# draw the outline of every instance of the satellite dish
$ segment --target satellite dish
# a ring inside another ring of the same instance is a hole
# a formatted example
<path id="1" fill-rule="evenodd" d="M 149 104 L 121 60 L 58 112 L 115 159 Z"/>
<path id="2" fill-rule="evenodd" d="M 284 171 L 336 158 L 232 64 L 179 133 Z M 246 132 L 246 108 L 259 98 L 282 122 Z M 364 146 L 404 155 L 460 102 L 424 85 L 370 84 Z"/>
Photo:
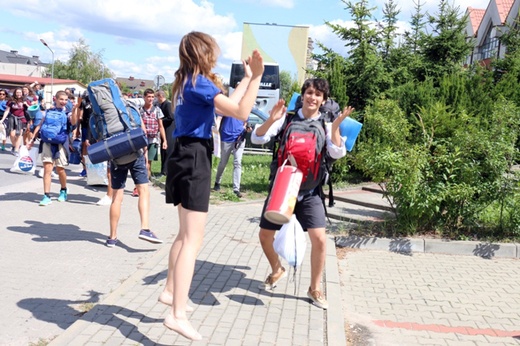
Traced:
<path id="1" fill-rule="evenodd" d="M 157 75 L 154 79 L 155 84 L 156 88 L 157 89 L 158 89 L 163 85 L 165 84 L 165 78 L 161 75 Z"/>

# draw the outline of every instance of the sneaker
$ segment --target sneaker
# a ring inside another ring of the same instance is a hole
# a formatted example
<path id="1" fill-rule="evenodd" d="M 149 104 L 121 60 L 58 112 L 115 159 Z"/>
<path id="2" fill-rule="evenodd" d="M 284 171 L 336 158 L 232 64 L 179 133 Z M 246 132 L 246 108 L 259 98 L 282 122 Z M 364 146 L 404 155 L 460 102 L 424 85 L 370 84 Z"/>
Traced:
<path id="1" fill-rule="evenodd" d="M 60 190 L 60 193 L 58 199 L 59 202 L 63 202 L 67 200 L 68 190 L 68 189 L 64 190 Z"/>
<path id="2" fill-rule="evenodd" d="M 135 187 L 132 193 L 132 196 L 135 197 L 139 197 L 139 193 L 137 188 Z"/>
<path id="3" fill-rule="evenodd" d="M 19 152 L 14 150 L 14 147 L 11 151 L 11 154 L 16 157 L 20 156 L 19 155 Z"/>
<path id="4" fill-rule="evenodd" d="M 261 289 L 272 290 L 276 287 L 278 282 L 286 276 L 286 271 L 284 267 L 282 267 L 282 272 L 274 276 L 271 274 L 269 274 L 265 281 L 257 287 Z"/>
<path id="5" fill-rule="evenodd" d="M 213 190 L 216 191 L 220 191 L 220 184 L 216 183 L 215 182 Z"/>
<path id="6" fill-rule="evenodd" d="M 80 174 L 81 177 L 85 177 L 87 174 L 86 170 L 84 169 L 83 169 Z"/>
<path id="7" fill-rule="evenodd" d="M 106 194 L 103 198 L 99 199 L 99 201 L 95 204 L 102 206 L 110 205 L 112 201 L 111 197 L 110 197 L 107 195 Z"/>
<path id="8" fill-rule="evenodd" d="M 115 247 L 116 243 L 117 245 L 118 240 L 117 238 L 115 239 L 107 238 L 106 242 L 106 246 L 109 247 Z"/>
<path id="9" fill-rule="evenodd" d="M 157 238 L 155 234 L 149 230 L 147 230 L 142 229 L 139 233 L 139 238 L 150 242 L 158 244 L 159 243 L 163 243 L 163 241 L 158 238 Z"/>
<path id="10" fill-rule="evenodd" d="M 323 309 L 327 309 L 328 307 L 328 303 L 323 294 L 319 290 L 315 290 L 313 291 L 309 286 L 309 289 L 307 293 L 307 296 L 311 299 L 312 303 L 318 307 Z"/>
<path id="11" fill-rule="evenodd" d="M 2 152 L 3 151 L 7 150 L 5 149 L 5 145 L 2 145 L 1 148 Z"/>
<path id="12" fill-rule="evenodd" d="M 234 193 L 238 198 L 242 198 L 243 196 L 241 192 L 239 191 L 234 191 Z"/>
<path id="13" fill-rule="evenodd" d="M 39 205 L 42 206 L 46 206 L 52 203 L 52 202 L 51 198 L 46 195 L 45 194 L 43 198 L 40 202 Z"/>

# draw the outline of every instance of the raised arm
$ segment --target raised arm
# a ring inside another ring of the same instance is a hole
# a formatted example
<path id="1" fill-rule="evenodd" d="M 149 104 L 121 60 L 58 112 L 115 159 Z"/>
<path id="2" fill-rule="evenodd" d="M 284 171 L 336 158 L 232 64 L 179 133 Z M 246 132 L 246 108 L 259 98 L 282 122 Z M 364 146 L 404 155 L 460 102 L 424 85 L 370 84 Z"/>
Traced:
<path id="1" fill-rule="evenodd" d="M 352 114 L 352 113 L 355 109 L 354 108 L 350 106 L 346 106 L 343 110 L 341 114 L 336 118 L 332 124 L 331 129 L 331 139 L 334 144 L 334 145 L 339 146 L 341 145 L 341 140 L 340 135 L 339 126 L 344 119 Z"/>
<path id="2" fill-rule="evenodd" d="M 287 108 L 285 106 L 285 101 L 281 98 L 273 107 L 270 113 L 270 117 L 262 124 L 255 128 L 256 135 L 260 137 L 265 135 L 269 129 L 273 124 L 284 116 L 285 116 Z"/>
<path id="3" fill-rule="evenodd" d="M 244 76 L 243 78 L 235 90 L 232 95 L 229 95 L 230 99 L 231 99 L 236 102 L 239 102 L 242 98 L 247 90 L 248 87 L 252 77 L 252 73 L 251 69 L 245 60 L 243 60 Z"/>
<path id="4" fill-rule="evenodd" d="M 255 102 L 264 68 L 263 59 L 259 52 L 255 50 L 252 55 L 247 61 L 252 73 L 252 76 L 243 96 L 238 102 L 222 94 L 218 94 L 214 99 L 215 105 L 219 113 L 238 119 L 242 121 L 246 121 Z"/>

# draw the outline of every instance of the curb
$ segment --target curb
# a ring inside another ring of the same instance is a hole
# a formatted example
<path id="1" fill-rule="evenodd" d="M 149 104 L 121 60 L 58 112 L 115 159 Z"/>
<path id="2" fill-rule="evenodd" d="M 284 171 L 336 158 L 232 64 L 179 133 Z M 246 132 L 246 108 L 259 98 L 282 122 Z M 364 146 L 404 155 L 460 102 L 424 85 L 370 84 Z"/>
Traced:
<path id="1" fill-rule="evenodd" d="M 327 247 L 325 265 L 326 292 L 329 303 L 329 307 L 326 313 L 326 341 L 325 345 L 346 346 L 345 324 L 340 281 L 338 259 L 336 253 L 336 248 L 333 236 L 327 236 Z"/>
<path id="2" fill-rule="evenodd" d="M 346 247 L 359 249 L 380 250 L 405 254 L 418 253 L 433 253 L 455 255 L 460 255 L 475 256 L 488 259 L 495 258 L 520 258 L 520 244 L 514 243 L 493 243 L 477 241 L 456 241 L 440 239 L 389 238 L 364 237 L 356 236 L 335 236 L 335 245 L 338 247 Z"/>

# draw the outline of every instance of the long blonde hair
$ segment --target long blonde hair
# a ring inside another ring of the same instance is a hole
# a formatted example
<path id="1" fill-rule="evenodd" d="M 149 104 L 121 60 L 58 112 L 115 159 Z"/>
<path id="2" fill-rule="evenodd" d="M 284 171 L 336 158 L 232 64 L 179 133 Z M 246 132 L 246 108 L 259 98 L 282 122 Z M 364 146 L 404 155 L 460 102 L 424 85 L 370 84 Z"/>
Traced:
<path id="1" fill-rule="evenodd" d="M 214 38 L 207 34 L 200 32 L 192 31 L 184 36 L 181 41 L 179 47 L 179 55 L 180 63 L 179 67 L 175 73 L 175 78 L 172 87 L 172 106 L 175 110 L 177 99 L 182 93 L 185 85 L 188 80 L 188 76 L 192 73 L 192 83 L 195 88 L 196 79 L 199 74 L 204 76 L 213 82 L 218 88 L 222 89 L 222 82 L 215 73 L 211 72 L 211 69 L 216 66 L 217 58 L 220 53 L 220 49 Z"/>

